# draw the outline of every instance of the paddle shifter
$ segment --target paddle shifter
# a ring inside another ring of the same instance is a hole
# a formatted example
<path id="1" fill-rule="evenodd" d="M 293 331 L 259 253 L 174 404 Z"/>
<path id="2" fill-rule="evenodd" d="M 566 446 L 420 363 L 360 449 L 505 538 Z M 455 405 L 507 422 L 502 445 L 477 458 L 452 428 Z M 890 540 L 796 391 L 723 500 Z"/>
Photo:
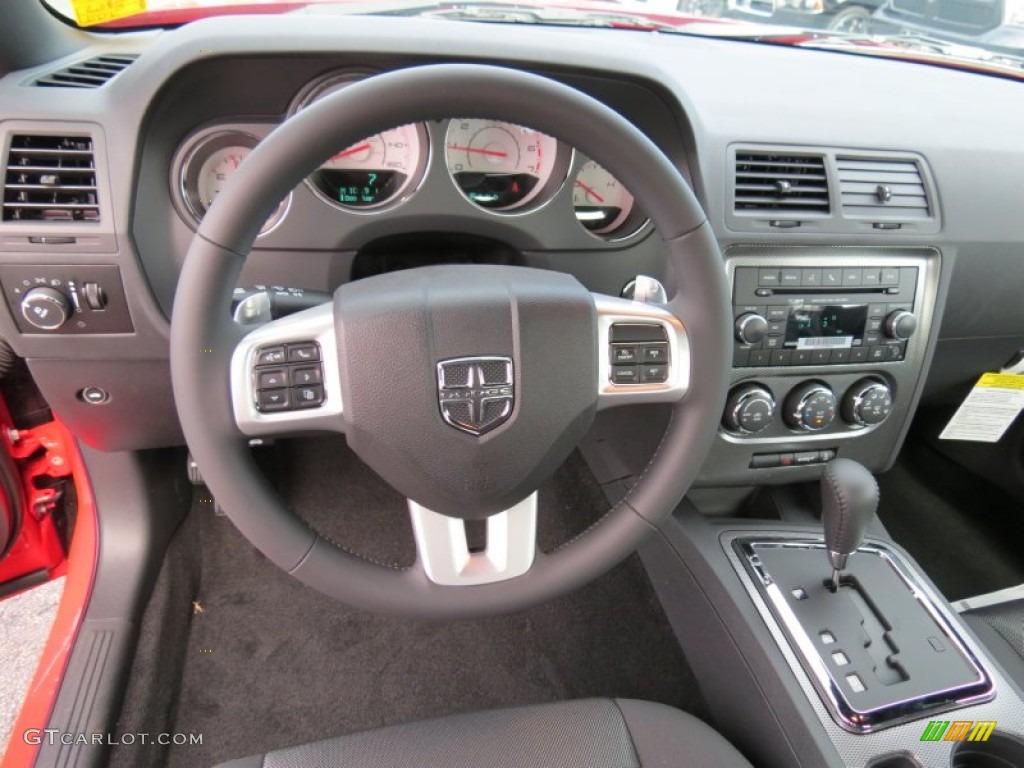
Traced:
<path id="1" fill-rule="evenodd" d="M 839 458 L 825 464 L 821 479 L 822 511 L 826 549 L 832 569 L 832 591 L 838 590 L 840 574 L 845 567 L 848 556 L 856 550 L 862 541 L 867 527 L 876 513 L 879 497 L 878 485 L 871 473 L 863 465 L 848 459 Z"/>

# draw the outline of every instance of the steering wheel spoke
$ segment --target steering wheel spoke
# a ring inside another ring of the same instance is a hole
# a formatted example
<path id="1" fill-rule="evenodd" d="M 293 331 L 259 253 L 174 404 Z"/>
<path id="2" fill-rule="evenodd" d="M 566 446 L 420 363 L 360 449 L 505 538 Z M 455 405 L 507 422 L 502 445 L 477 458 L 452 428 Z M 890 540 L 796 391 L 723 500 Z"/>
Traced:
<path id="1" fill-rule="evenodd" d="M 317 307 L 267 323 L 247 334 L 236 347 L 231 360 L 231 393 L 235 420 L 242 433 L 250 437 L 316 431 L 343 432 L 340 372 L 335 335 L 333 303 L 326 303 Z"/>
<path id="2" fill-rule="evenodd" d="M 663 305 L 640 302 L 594 293 L 598 324 L 598 409 L 644 403 L 672 403 L 682 399 L 689 389 L 691 362 L 689 338 L 680 319 Z"/>
<path id="3" fill-rule="evenodd" d="M 482 549 L 470 551 L 466 529 L 466 521 L 434 512 L 411 500 L 408 501 L 419 561 L 427 577 L 436 584 L 451 586 L 472 586 L 508 580 L 523 575 L 531 568 L 536 554 L 537 493 L 535 492 L 511 508 L 486 518 L 486 544 Z"/>

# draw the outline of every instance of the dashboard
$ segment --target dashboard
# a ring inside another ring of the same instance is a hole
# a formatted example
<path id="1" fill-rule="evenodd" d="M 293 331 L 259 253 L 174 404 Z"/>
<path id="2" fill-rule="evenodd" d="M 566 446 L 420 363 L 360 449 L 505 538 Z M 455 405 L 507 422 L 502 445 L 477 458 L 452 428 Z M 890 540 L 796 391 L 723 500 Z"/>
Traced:
<path id="1" fill-rule="evenodd" d="M 623 30 L 519 28 L 438 20 L 300 16 L 205 20 L 168 31 L 119 35 L 87 52 L 0 79 L 0 157 L 6 187 L 0 233 L 0 330 L 22 357 L 53 408 L 89 443 L 112 450 L 180 443 L 168 372 L 168 332 L 178 270 L 203 214 L 249 152 L 286 117 L 372 73 L 432 62 L 467 61 L 518 67 L 560 80 L 605 102 L 647 134 L 695 187 L 723 251 L 737 322 L 730 402 L 699 484 L 725 487 L 813 478 L 814 464 L 842 454 L 880 471 L 893 461 L 920 399 L 954 400 L 981 371 L 997 368 L 1024 346 L 1024 309 L 1016 296 L 1024 282 L 1024 222 L 1010 212 L 1024 176 L 1020 83 L 919 65 L 752 43 Z M 239 289 L 324 292 L 378 272 L 430 263 L 504 263 L 567 271 L 592 290 L 618 296 L 638 274 L 660 278 L 663 243 L 627 190 L 597 162 L 572 148 L 572 136 L 546 136 L 514 122 L 453 115 L 448 119 L 392 128 L 338 149 L 286 197 L 267 221 L 245 266 Z M 94 88 L 42 88 L 37 82 L 76 62 L 100 56 L 121 62 L 111 79 Z M 623 429 L 660 424 L 657 410 L 608 416 Z M 617 365 L 633 364 L 625 348 Z"/>

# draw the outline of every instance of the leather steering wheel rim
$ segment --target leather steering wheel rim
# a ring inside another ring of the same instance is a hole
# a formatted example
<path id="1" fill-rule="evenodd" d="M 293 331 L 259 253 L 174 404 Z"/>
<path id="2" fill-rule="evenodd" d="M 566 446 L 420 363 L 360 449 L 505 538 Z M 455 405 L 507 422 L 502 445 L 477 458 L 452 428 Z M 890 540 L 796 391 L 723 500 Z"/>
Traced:
<path id="1" fill-rule="evenodd" d="M 697 199 L 671 161 L 639 130 L 605 105 L 574 89 L 541 76 L 487 65 L 443 64 L 410 68 L 368 78 L 326 97 L 284 122 L 259 144 L 212 206 L 191 244 L 180 275 L 171 324 L 171 370 L 176 403 L 186 440 L 213 494 L 237 528 L 276 565 L 312 587 L 352 605 L 380 612 L 427 618 L 455 618 L 510 612 L 565 594 L 599 576 L 628 556 L 670 516 L 695 478 L 715 436 L 728 385 L 731 327 L 730 303 L 721 254 Z M 554 552 L 538 556 L 524 575 L 495 583 L 456 587 L 435 585 L 420 568 L 393 569 L 370 562 L 322 538 L 286 509 L 254 462 L 232 414 L 230 368 L 231 354 L 246 331 L 230 320 L 230 301 L 245 259 L 261 227 L 283 197 L 336 149 L 397 125 L 468 115 L 499 120 L 510 118 L 570 143 L 603 165 L 631 191 L 665 242 L 668 308 L 683 324 L 689 337 L 691 373 L 687 396 L 672 406 L 672 417 L 657 451 L 628 494 L 589 529 Z"/>

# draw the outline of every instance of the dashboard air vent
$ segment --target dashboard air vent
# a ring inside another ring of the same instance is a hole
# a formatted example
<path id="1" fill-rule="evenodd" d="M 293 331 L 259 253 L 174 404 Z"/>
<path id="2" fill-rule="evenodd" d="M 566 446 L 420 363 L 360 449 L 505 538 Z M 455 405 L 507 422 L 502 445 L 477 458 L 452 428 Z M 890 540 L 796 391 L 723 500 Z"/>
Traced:
<path id="1" fill-rule="evenodd" d="M 929 203 L 926 189 L 918 163 L 912 159 L 883 160 L 866 158 L 858 158 L 839 155 L 836 160 L 843 214 L 852 217 L 876 217 L 881 214 L 888 218 L 911 220 L 929 219 L 930 215 Z"/>
<path id="2" fill-rule="evenodd" d="M 735 159 L 735 211 L 744 213 L 763 212 L 770 213 L 827 214 L 830 210 L 828 182 L 823 155 L 787 154 L 768 152 L 737 151 Z"/>
<path id="3" fill-rule="evenodd" d="M 38 87 L 98 88 L 106 83 L 126 68 L 138 58 L 138 54 L 109 54 L 99 56 L 71 65 L 39 78 L 33 83 Z"/>
<path id="4" fill-rule="evenodd" d="M 99 222 L 100 214 L 92 138 L 86 137 L 12 135 L 8 154 L 3 189 L 3 221 L 28 221 L 67 222 L 76 221 Z"/>

